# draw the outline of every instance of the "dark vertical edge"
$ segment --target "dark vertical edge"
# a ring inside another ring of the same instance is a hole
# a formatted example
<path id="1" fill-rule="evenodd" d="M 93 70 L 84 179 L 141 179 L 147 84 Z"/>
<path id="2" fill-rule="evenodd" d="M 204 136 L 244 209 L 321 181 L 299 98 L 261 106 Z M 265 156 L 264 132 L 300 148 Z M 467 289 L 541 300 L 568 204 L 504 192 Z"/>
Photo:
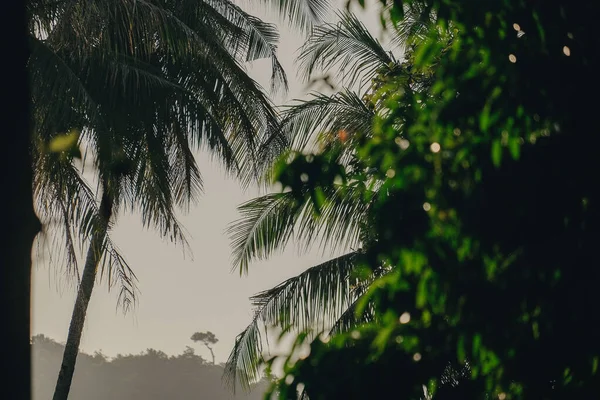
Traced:
<path id="1" fill-rule="evenodd" d="M 3 20 L 0 26 L 0 37 L 2 60 L 3 87 L 0 91 L 2 98 L 0 102 L 1 117 L 0 132 L 2 154 L 0 155 L 1 177 L 0 193 L 2 216 L 1 222 L 2 240 L 0 255 L 0 301 L 5 315 L 1 319 L 4 347 L 1 359 L 1 397 L 8 399 L 31 399 L 31 352 L 30 343 L 31 283 L 31 251 L 34 239 L 40 227 L 39 222 L 34 212 L 32 190 L 32 166 L 30 153 L 29 106 L 29 96 L 26 67 L 28 57 L 26 12 L 25 7 L 26 1 L 19 0 L 2 3 Z"/>

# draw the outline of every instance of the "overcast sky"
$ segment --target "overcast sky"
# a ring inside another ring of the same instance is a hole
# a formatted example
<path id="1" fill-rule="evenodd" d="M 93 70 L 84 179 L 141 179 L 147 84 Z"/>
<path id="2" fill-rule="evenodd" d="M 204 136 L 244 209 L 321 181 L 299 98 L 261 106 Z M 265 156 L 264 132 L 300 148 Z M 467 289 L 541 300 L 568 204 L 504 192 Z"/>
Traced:
<path id="1" fill-rule="evenodd" d="M 169 354 L 180 354 L 187 345 L 195 347 L 198 353 L 209 359 L 210 355 L 201 346 L 194 346 L 189 337 L 195 332 L 210 330 L 220 339 L 214 350 L 217 362 L 225 362 L 234 343 L 235 336 L 247 326 L 253 314 L 248 298 L 259 291 L 270 288 L 284 280 L 331 257 L 316 248 L 300 256 L 292 245 L 282 254 L 251 265 L 249 275 L 240 277 L 239 273 L 231 271 L 231 251 L 229 241 L 224 232 L 229 223 L 239 218 L 235 207 L 259 194 L 255 187 L 243 192 L 234 180 L 226 178 L 219 166 L 211 163 L 206 154 L 198 153 L 197 161 L 203 174 L 205 193 L 199 202 L 181 221 L 189 232 L 188 238 L 194 259 L 184 258 L 181 248 L 160 239 L 157 233 L 142 228 L 140 215 L 120 214 L 111 236 L 139 278 L 140 295 L 136 308 L 125 316 L 116 306 L 118 289 L 109 293 L 105 282 L 96 285 L 90 304 L 80 349 L 89 353 L 100 350 L 107 356 L 140 352 L 150 348 L 161 350 Z M 34 260 L 33 291 L 32 334 L 44 334 L 60 342 L 65 342 L 75 296 L 74 282 L 43 260 Z M 296 51 L 303 43 L 303 34 L 280 24 L 281 40 L 278 55 L 290 81 L 290 91 L 285 99 L 274 99 L 279 104 L 290 99 L 305 97 L 306 85 L 298 80 L 294 63 Z M 249 73 L 260 83 L 268 87 L 270 72 L 269 62 L 258 62 L 249 68 Z M 360 17 L 373 32 L 379 32 L 378 13 L 371 7 Z M 277 20 L 258 8 L 251 8 L 252 14 L 271 22 Z"/>

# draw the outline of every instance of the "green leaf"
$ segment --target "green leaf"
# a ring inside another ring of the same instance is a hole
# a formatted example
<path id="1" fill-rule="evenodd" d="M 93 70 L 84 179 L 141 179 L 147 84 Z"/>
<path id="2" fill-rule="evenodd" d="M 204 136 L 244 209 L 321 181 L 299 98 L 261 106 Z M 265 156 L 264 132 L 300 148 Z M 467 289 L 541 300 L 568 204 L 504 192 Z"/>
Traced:
<path id="1" fill-rule="evenodd" d="M 493 164 L 497 167 L 501 166 L 502 150 L 501 141 L 498 139 L 492 142 L 491 153 Z"/>
<path id="2" fill-rule="evenodd" d="M 540 334 L 539 330 L 539 326 L 538 322 L 534 322 L 533 321 L 532 326 L 533 335 L 536 340 L 539 339 Z"/>
<path id="3" fill-rule="evenodd" d="M 417 289 L 416 300 L 416 305 L 418 308 L 422 308 L 426 305 L 427 299 L 427 278 L 423 277 L 419 282 Z"/>
<path id="4" fill-rule="evenodd" d="M 481 349 L 481 336 L 480 334 L 477 334 L 473 337 L 472 348 L 474 354 L 479 354 Z"/>
<path id="5" fill-rule="evenodd" d="M 457 344 L 457 354 L 458 360 L 462 363 L 464 363 L 466 359 L 465 341 L 464 336 L 460 336 L 460 337 Z"/>
<path id="6" fill-rule="evenodd" d="M 402 250 L 400 255 L 402 264 L 404 266 L 404 270 L 408 273 L 420 273 L 427 263 L 427 259 L 425 255 L 419 252 L 407 250 Z"/>
<path id="7" fill-rule="evenodd" d="M 404 10 L 402 6 L 398 5 L 393 7 L 390 10 L 390 18 L 392 21 L 395 27 L 397 27 L 399 23 L 403 20 L 404 16 Z"/>
<path id="8" fill-rule="evenodd" d="M 324 205 L 326 201 L 326 197 L 321 187 L 316 187 L 312 193 L 312 198 L 314 206 L 314 211 L 316 215 L 320 215 L 321 214 L 321 210 Z"/>
<path id="9" fill-rule="evenodd" d="M 508 143 L 509 149 L 510 152 L 514 160 L 518 160 L 520 156 L 520 147 L 519 138 L 514 137 L 516 138 L 511 138 Z"/>
<path id="10" fill-rule="evenodd" d="M 388 325 L 379 330 L 379 331 L 372 343 L 372 345 L 376 351 L 377 356 L 381 355 L 384 351 L 388 342 L 390 341 L 390 337 L 394 331 L 394 325 Z"/>
<path id="11" fill-rule="evenodd" d="M 415 60 L 414 64 L 418 67 L 422 67 L 431 62 L 432 60 L 442 47 L 442 46 L 437 40 L 431 39 L 426 41 L 423 45 L 419 47 L 415 55 Z"/>
<path id="12" fill-rule="evenodd" d="M 65 134 L 61 134 L 51 139 L 48 146 L 48 150 L 51 152 L 56 153 L 73 150 L 72 149 L 77 146 L 77 142 L 79 137 L 79 131 L 73 129 Z"/>
<path id="13" fill-rule="evenodd" d="M 499 359 L 493 351 L 486 351 L 485 354 L 485 360 L 482 364 L 482 373 L 487 375 L 488 374 L 495 368 L 499 365 L 500 361 Z"/>
<path id="14" fill-rule="evenodd" d="M 543 45 L 545 46 L 546 37 L 545 32 L 545 30 L 542 23 L 541 22 L 538 12 L 533 11 L 532 15 L 533 17 L 537 28 L 540 39 Z"/>
<path id="15" fill-rule="evenodd" d="M 486 132 L 488 129 L 490 125 L 491 121 L 490 117 L 491 109 L 491 104 L 487 103 L 484 107 L 479 117 L 479 126 L 481 130 L 481 131 Z"/>

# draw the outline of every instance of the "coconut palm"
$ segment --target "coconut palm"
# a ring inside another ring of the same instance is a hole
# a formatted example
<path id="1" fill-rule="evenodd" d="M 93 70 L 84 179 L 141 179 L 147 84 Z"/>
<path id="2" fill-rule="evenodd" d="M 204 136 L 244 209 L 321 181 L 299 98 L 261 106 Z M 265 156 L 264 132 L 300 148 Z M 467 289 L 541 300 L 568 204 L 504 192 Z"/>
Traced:
<path id="1" fill-rule="evenodd" d="M 292 327 L 301 330 L 312 328 L 329 329 L 337 325 L 340 329 L 353 323 L 354 314 L 349 309 L 366 289 L 364 282 L 352 281 L 351 277 L 356 265 L 355 261 L 362 251 L 362 247 L 368 240 L 368 212 L 371 201 L 362 196 L 366 193 L 364 188 L 339 184 L 325 189 L 325 199 L 319 217 L 315 216 L 314 203 L 308 200 L 300 201 L 290 192 L 268 194 L 242 204 L 239 208 L 241 217 L 230 226 L 229 232 L 231 236 L 234 252 L 235 266 L 243 272 L 247 271 L 250 263 L 255 260 L 267 258 L 275 252 L 282 249 L 292 240 L 301 244 L 301 250 L 306 250 L 319 241 L 322 246 L 337 250 L 351 248 L 350 252 L 329 260 L 252 297 L 251 302 L 255 309 L 254 316 L 250 324 L 237 338 L 226 365 L 226 377 L 232 386 L 237 379 L 242 386 L 248 388 L 250 383 L 259 379 L 263 348 L 262 333 L 267 326 L 275 326 L 285 329 Z"/>
<path id="2" fill-rule="evenodd" d="M 362 174 L 362 179 L 323 188 L 324 200 L 319 214 L 314 212 L 314 203 L 308 199 L 300 200 L 290 192 L 269 194 L 249 201 L 239 207 L 241 217 L 230 226 L 235 267 L 246 273 L 252 261 L 266 258 L 293 240 L 304 250 L 317 243 L 334 251 L 352 249 L 348 253 L 325 262 L 252 297 L 255 314 L 249 326 L 239 334 L 226 365 L 226 377 L 232 385 L 237 380 L 245 387 L 259 378 L 263 349 L 262 335 L 269 326 L 288 329 L 336 332 L 346 330 L 370 318 L 369 309 L 357 321 L 354 307 L 371 282 L 389 270 L 383 265 L 361 280 L 355 276 L 356 260 L 377 238 L 369 223 L 369 212 L 383 183 L 369 178 L 370 173 L 358 163 L 354 150 L 359 139 L 372 136 L 374 121 L 378 113 L 385 111 L 385 103 L 375 95 L 388 79 L 402 79 L 407 90 L 423 91 L 428 83 L 425 76 L 409 71 L 409 67 L 381 45 L 353 14 L 341 13 L 338 22 L 315 27 L 300 52 L 299 61 L 307 81 L 317 73 L 336 69 L 343 85 L 356 88 L 357 92 L 345 89 L 331 95 L 317 94 L 286 109 L 282 118 L 282 128 L 293 149 L 304 151 L 316 145 L 321 153 L 334 152 L 349 176 Z M 391 43 L 393 49 L 400 43 L 407 43 L 426 29 L 421 14 L 423 10 L 415 8 L 400 26 Z"/>
<path id="3" fill-rule="evenodd" d="M 62 227 L 66 269 L 77 273 L 76 243 L 88 246 L 54 399 L 67 399 L 87 308 L 98 272 L 108 277 L 109 287 L 118 282 L 121 288 L 119 302 L 127 309 L 135 299 L 135 276 L 111 240 L 110 229 L 120 211 L 139 211 L 145 226 L 157 228 L 161 235 L 185 244 L 185 235 L 175 215 L 177 207 L 187 208 L 201 192 L 202 180 L 192 152 L 199 147 L 207 148 L 246 184 L 257 177 L 284 145 L 272 106 L 263 90 L 245 73 L 241 63 L 270 56 L 273 67 L 273 89 L 286 88 L 286 78 L 275 55 L 278 36 L 274 26 L 249 15 L 227 0 L 135 1 L 59 1 L 33 0 L 28 3 L 31 54 L 28 61 L 33 109 L 34 194 L 44 221 Z M 94 191 L 77 166 L 78 144 L 85 146 L 93 158 L 98 188 Z"/>

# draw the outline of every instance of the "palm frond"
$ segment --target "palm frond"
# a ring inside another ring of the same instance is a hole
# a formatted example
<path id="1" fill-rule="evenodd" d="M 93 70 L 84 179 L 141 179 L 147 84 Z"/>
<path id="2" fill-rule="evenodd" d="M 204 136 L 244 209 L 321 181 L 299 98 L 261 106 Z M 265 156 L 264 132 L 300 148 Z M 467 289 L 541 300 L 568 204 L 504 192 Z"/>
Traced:
<path id="1" fill-rule="evenodd" d="M 139 207 L 144 226 L 154 226 L 161 236 L 168 236 L 171 241 L 175 243 L 179 242 L 186 246 L 187 242 L 184 232 L 175 214 L 176 202 L 174 184 L 181 185 L 181 181 L 192 190 L 189 194 L 193 196 L 198 192 L 191 187 L 198 188 L 194 180 L 186 182 L 186 175 L 175 179 L 168 153 L 169 148 L 168 137 L 166 132 L 146 130 L 143 140 L 136 141 L 137 146 L 132 149 L 135 153 L 132 158 L 137 169 L 131 177 L 132 183 L 124 186 L 131 189 L 131 207 Z M 195 173 L 191 169 L 190 174 Z"/>
<path id="2" fill-rule="evenodd" d="M 332 95 L 315 93 L 311 99 L 299 102 L 285 109 L 282 115 L 282 130 L 294 149 L 305 150 L 311 140 L 316 138 L 325 132 L 329 133 L 329 140 L 336 140 L 340 131 L 344 131 L 350 140 L 358 134 L 370 136 L 372 131 L 372 123 L 376 112 L 353 92 L 347 89 Z M 353 147 L 348 144 L 348 148 Z"/>
<path id="3" fill-rule="evenodd" d="M 209 9 L 228 3 L 215 0 L 211 2 L 185 1 L 186 7 L 167 8 L 159 1 L 140 1 L 123 0 L 108 4 L 95 0 L 83 9 L 73 6 L 71 13 L 65 13 L 46 40 L 56 48 L 70 47 L 62 50 L 68 53 L 71 58 L 80 59 L 79 66 L 82 74 L 97 80 L 97 76 L 107 76 L 106 87 L 117 76 L 124 76 L 113 70 L 91 72 L 90 65 L 102 64 L 103 59 L 88 57 L 91 52 L 108 59 L 127 53 L 139 63 L 155 64 L 159 71 L 168 72 L 169 81 L 184 86 L 197 96 L 212 92 L 217 95 L 209 107 L 205 101 L 203 107 L 215 116 L 216 108 L 227 109 L 228 117 L 217 119 L 225 132 L 230 132 L 231 141 L 240 149 L 234 153 L 243 159 L 238 164 L 257 164 L 264 168 L 264 159 L 256 151 L 257 146 L 253 136 L 260 137 L 276 130 L 276 120 L 271 104 L 257 83 L 248 77 L 234 54 L 230 54 L 231 44 L 240 41 L 252 57 L 271 55 L 275 66 L 274 84 L 286 81 L 275 55 L 275 32 L 272 27 L 246 14 L 231 4 L 227 7 L 220 7 L 233 21 L 223 18 L 224 22 L 215 17 L 218 12 L 208 13 Z M 126 93 L 112 90 L 106 92 L 114 94 L 105 107 L 116 109 L 115 98 L 154 98 L 139 87 L 139 80 L 129 79 L 130 86 Z M 257 165 L 246 165 L 238 171 L 253 171 L 255 176 L 259 175 Z M 205 15 L 204 19 L 192 19 L 192 15 Z M 234 28 L 238 28 L 242 34 L 233 35 Z M 194 82 L 202 84 L 194 87 Z"/>
<path id="4" fill-rule="evenodd" d="M 55 229 L 63 233 L 63 240 L 59 240 L 59 235 L 55 237 L 53 250 L 57 258 L 53 258 L 54 262 L 63 261 L 62 265 L 67 275 L 79 278 L 77 255 L 84 251 L 83 246 L 102 226 L 96 197 L 89 185 L 74 166 L 71 160 L 63 157 L 59 154 L 44 152 L 38 147 L 34 147 L 35 172 L 33 186 L 37 212 L 45 226 Z M 117 305 L 122 306 L 125 312 L 135 303 L 137 290 L 135 275 L 113 243 L 108 231 L 105 236 L 102 251 L 101 276 L 106 275 L 108 279 L 109 289 L 118 283 L 120 292 Z"/>
<path id="5" fill-rule="evenodd" d="M 138 297 L 137 278 L 135 274 L 118 249 L 114 244 L 107 232 L 104 238 L 104 242 L 102 247 L 103 251 L 103 256 L 100 263 L 100 272 L 101 270 L 100 280 L 105 273 L 108 278 L 108 286 L 109 290 L 117 284 L 119 288 L 119 292 L 116 306 L 122 308 L 125 313 L 135 306 Z"/>
<path id="6" fill-rule="evenodd" d="M 326 0 L 261 0 L 262 5 L 267 7 L 270 10 L 276 10 L 280 17 L 285 21 L 304 32 L 308 32 L 313 26 L 318 25 L 324 22 L 326 18 L 330 13 L 332 8 L 330 3 Z M 256 3 L 248 2 L 251 6 Z"/>
<path id="7" fill-rule="evenodd" d="M 357 305 L 364 300 L 363 298 L 376 280 L 391 272 L 393 268 L 380 264 L 371 270 L 369 275 L 361 277 L 361 279 L 354 279 L 352 282 L 352 295 L 353 301 L 340 316 L 331 326 L 329 333 L 331 335 L 350 331 L 360 325 L 366 323 L 373 321 L 375 317 L 374 310 L 374 304 L 371 302 L 367 303 L 362 310 L 361 314 L 357 314 Z"/>
<path id="8" fill-rule="evenodd" d="M 274 24 L 266 23 L 255 17 L 248 16 L 248 49 L 247 60 L 252 61 L 263 58 L 270 58 L 272 62 L 271 88 L 271 92 L 276 93 L 280 88 L 286 93 L 289 88 L 286 74 L 276 55 L 277 51 L 277 44 L 279 40 L 279 34 Z"/>
<path id="9" fill-rule="evenodd" d="M 30 35 L 31 52 L 27 65 L 30 81 L 30 87 L 34 117 L 34 132 L 37 136 L 46 139 L 51 135 L 62 132 L 68 128 L 82 124 L 84 118 L 93 121 L 97 124 L 102 123 L 98 105 L 81 77 L 61 55 L 53 50 L 45 43 Z M 67 99 L 66 104 L 57 107 L 56 97 Z"/>
<path id="10" fill-rule="evenodd" d="M 80 176 L 78 172 L 71 163 L 56 154 L 48 153 L 41 153 L 39 147 L 34 147 L 35 158 L 33 190 L 36 201 L 36 211 L 44 224 L 50 227 L 62 227 L 61 231 L 64 235 L 64 243 L 60 243 L 65 248 L 64 266 L 67 274 L 78 277 L 76 244 L 89 238 L 94 228 L 95 216 L 98 212 L 95 196 L 87 183 Z M 55 247 L 57 255 L 61 253 L 59 248 Z"/>
<path id="11" fill-rule="evenodd" d="M 422 2 L 412 2 L 409 4 L 404 4 L 404 13 L 403 18 L 396 23 L 394 33 L 391 38 L 391 44 L 405 51 L 410 46 L 423 41 L 431 29 L 435 26 L 436 16 L 431 6 Z M 389 12 L 391 6 L 384 7 L 384 13 Z"/>
<path id="12" fill-rule="evenodd" d="M 25 3 L 26 7 L 28 26 L 30 32 L 34 32 L 40 36 L 44 36 L 51 31 L 60 17 L 68 6 L 67 1 L 57 0 L 30 0 Z"/>
<path id="13" fill-rule="evenodd" d="M 355 328 L 361 324 L 372 321 L 373 317 L 373 312 L 372 307 L 367 306 L 365 311 L 361 315 L 357 315 L 356 311 L 357 309 L 357 305 L 361 300 L 368 287 L 368 284 L 363 284 L 353 289 L 353 300 L 335 322 L 330 326 L 329 335 L 332 335 L 347 332 Z"/>
<path id="14" fill-rule="evenodd" d="M 287 81 L 276 56 L 277 33 L 274 27 L 250 16 L 227 0 L 182 0 L 175 3 L 165 0 L 73 1 L 32 0 L 29 5 L 32 52 L 28 65 L 32 82 L 33 115 L 36 140 L 45 143 L 57 134 L 76 126 L 83 132 L 82 140 L 92 147 L 98 179 L 108 182 L 116 208 L 142 210 L 144 226 L 157 227 L 160 234 L 185 244 L 184 230 L 175 216 L 177 207 L 188 207 L 202 191 L 202 179 L 193 156 L 195 148 L 206 147 L 233 173 L 241 177 L 246 184 L 261 177 L 285 146 L 276 113 L 264 90 L 244 72 L 243 62 L 269 56 L 273 63 L 273 85 L 286 87 Z M 98 214 L 96 196 L 82 179 L 71 160 L 53 161 L 41 153 L 36 155 L 38 165 L 45 168 L 50 161 L 55 162 L 49 170 L 36 170 L 41 204 L 51 204 L 47 216 L 63 222 L 69 268 L 76 269 L 74 242 L 88 240 L 94 230 Z M 104 249 L 106 273 L 111 282 L 121 280 L 123 304 L 129 303 L 133 293 L 131 271 L 108 237 Z"/>
<path id="15" fill-rule="evenodd" d="M 353 292 L 350 286 L 350 273 L 355 267 L 355 261 L 358 251 L 353 251 L 310 268 L 296 277 L 291 278 L 270 289 L 264 291 L 252 296 L 251 301 L 253 306 L 260 311 L 263 322 L 269 325 L 276 325 L 282 328 L 286 328 L 292 326 L 299 331 L 315 329 L 323 330 L 330 326 L 346 309 L 353 298 Z"/>
<path id="16" fill-rule="evenodd" d="M 183 65 L 183 69 L 177 75 L 188 76 L 186 84 L 199 93 L 206 93 L 212 90 L 216 95 L 217 102 L 209 107 L 215 114 L 215 119 L 221 124 L 222 130 L 225 134 L 235 162 L 236 167 L 234 171 L 242 180 L 245 185 L 261 177 L 272 159 L 266 158 L 270 153 L 263 150 L 265 139 L 277 133 L 279 129 L 279 124 L 271 102 L 255 81 L 248 77 L 235 59 L 231 58 L 223 47 L 216 46 L 209 51 L 198 55 Z M 202 67 L 202 75 L 189 73 Z"/>
<path id="17" fill-rule="evenodd" d="M 169 162 L 171 166 L 172 170 L 171 178 L 172 182 L 171 186 L 176 204 L 184 208 L 188 212 L 191 203 L 195 203 L 203 189 L 203 182 L 201 174 L 196 163 L 194 155 L 190 148 L 190 141 L 187 130 L 182 128 L 175 120 L 172 129 L 170 149 L 169 153 L 171 158 Z"/>
<path id="18" fill-rule="evenodd" d="M 232 386 L 239 382 L 245 389 L 259 377 L 263 351 L 263 343 L 260 333 L 261 329 L 265 330 L 272 325 L 285 329 L 292 327 L 298 331 L 319 329 L 324 330 L 333 324 L 353 301 L 353 293 L 349 284 L 349 277 L 355 265 L 354 260 L 358 252 L 351 252 L 313 267 L 300 274 L 281 283 L 273 288 L 254 295 L 251 299 L 255 312 L 252 322 L 236 339 L 235 345 L 226 363 L 225 376 L 228 383 Z"/>
<path id="19" fill-rule="evenodd" d="M 373 37 L 362 22 L 353 14 L 345 12 L 337 14 L 340 21 L 336 24 L 329 23 L 315 27 L 301 50 L 298 60 L 303 78 L 308 81 L 318 71 L 326 72 L 334 69 L 338 71 L 341 83 L 347 87 L 354 87 L 357 83 L 361 87 L 373 77 L 376 70 L 397 62 L 392 54 L 384 49 L 378 40 Z"/>
<path id="20" fill-rule="evenodd" d="M 238 383 L 246 390 L 250 389 L 250 385 L 260 379 L 259 369 L 262 362 L 262 338 L 257 313 L 250 325 L 236 337 L 234 346 L 229 356 L 225 366 L 224 377 L 226 384 L 234 390 Z"/>
<path id="21" fill-rule="evenodd" d="M 249 201 L 238 207 L 242 217 L 231 224 L 227 230 L 232 241 L 234 264 L 234 269 L 239 269 L 240 274 L 247 273 L 250 262 L 266 258 L 275 252 L 283 250 L 293 236 L 300 251 L 306 251 L 312 245 L 318 243 L 323 250 L 328 247 L 332 251 L 358 246 L 362 225 L 365 221 L 366 215 L 369 205 L 357 187 L 337 185 L 325 191 L 325 198 L 320 214 L 316 215 L 313 204 L 309 199 L 299 202 L 291 192 L 270 194 Z"/>
<path id="22" fill-rule="evenodd" d="M 240 273 L 247 271 L 250 260 L 255 259 L 263 259 L 277 249 L 286 245 L 292 235 L 295 217 L 301 212 L 301 207 L 290 193 L 276 193 L 259 197 L 241 205 L 238 209 L 242 215 L 240 219 L 231 224 L 227 231 L 232 241 L 234 260 L 234 266 L 239 268 Z"/>
<path id="23" fill-rule="evenodd" d="M 235 43 L 234 47 L 234 54 L 238 55 L 238 58 L 250 61 L 267 58 L 271 59 L 272 64 L 271 89 L 274 93 L 279 90 L 288 91 L 288 83 L 286 75 L 277 57 L 277 49 L 280 36 L 276 25 L 271 23 L 267 23 L 245 12 L 240 8 L 228 0 L 206 0 L 210 5 L 223 14 L 225 18 L 241 29 L 236 38 L 230 42 Z"/>

